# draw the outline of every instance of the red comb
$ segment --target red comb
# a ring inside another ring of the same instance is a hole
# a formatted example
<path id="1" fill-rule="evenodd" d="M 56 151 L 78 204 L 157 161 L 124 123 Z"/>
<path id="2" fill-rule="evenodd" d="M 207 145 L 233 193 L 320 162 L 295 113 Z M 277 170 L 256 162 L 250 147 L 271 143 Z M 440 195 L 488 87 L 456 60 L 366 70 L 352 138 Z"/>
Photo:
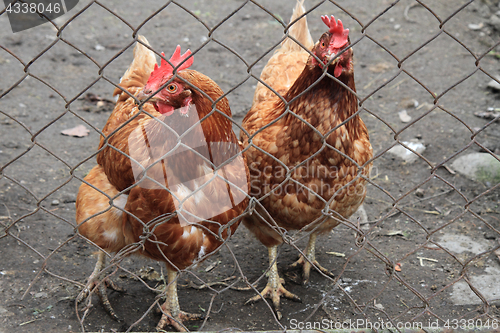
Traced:
<path id="1" fill-rule="evenodd" d="M 334 37 L 330 44 L 331 45 L 336 48 L 340 48 L 346 44 L 348 40 L 349 29 L 344 29 L 343 25 L 340 18 L 337 23 L 333 15 L 332 15 L 330 19 L 327 15 L 321 17 L 324 23 L 329 27 L 329 31 L 332 35 Z"/>
<path id="2" fill-rule="evenodd" d="M 165 77 L 172 75 L 174 67 L 177 67 L 177 73 L 182 70 L 190 67 L 193 63 L 193 57 L 190 57 L 191 53 L 189 49 L 183 54 L 181 56 L 181 48 L 179 44 L 171 57 L 168 62 L 162 58 L 160 67 L 155 63 L 154 69 L 151 73 L 148 80 L 148 84 L 155 82 L 158 83 Z M 162 51 L 161 56 L 166 57 Z M 177 66 L 182 62 L 184 62 L 178 67 Z M 183 60 L 188 59 L 185 61 Z"/>

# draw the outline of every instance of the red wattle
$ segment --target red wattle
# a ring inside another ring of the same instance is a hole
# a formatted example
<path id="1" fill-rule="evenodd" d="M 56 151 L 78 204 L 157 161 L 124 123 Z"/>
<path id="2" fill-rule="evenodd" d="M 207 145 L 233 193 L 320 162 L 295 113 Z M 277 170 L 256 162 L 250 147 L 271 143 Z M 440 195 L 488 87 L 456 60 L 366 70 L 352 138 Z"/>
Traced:
<path id="1" fill-rule="evenodd" d="M 174 111 L 174 107 L 170 105 L 163 103 L 159 102 L 157 103 L 158 111 L 159 112 L 167 116 L 170 116 Z"/>
<path id="2" fill-rule="evenodd" d="M 342 73 L 342 66 L 338 63 L 335 67 L 334 72 L 334 76 L 338 78 Z"/>

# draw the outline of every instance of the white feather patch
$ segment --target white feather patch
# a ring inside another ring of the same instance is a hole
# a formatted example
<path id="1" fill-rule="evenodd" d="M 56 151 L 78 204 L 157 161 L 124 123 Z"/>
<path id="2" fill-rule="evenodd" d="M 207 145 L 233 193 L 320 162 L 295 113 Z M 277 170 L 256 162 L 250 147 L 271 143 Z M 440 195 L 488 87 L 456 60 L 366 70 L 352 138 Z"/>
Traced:
<path id="1" fill-rule="evenodd" d="M 124 194 L 119 195 L 117 198 L 113 200 L 113 205 L 118 208 L 123 209 L 124 209 L 128 199 L 128 195 Z"/>
<path id="2" fill-rule="evenodd" d="M 183 184 L 179 184 L 177 187 L 176 195 L 180 201 L 184 200 L 185 198 L 191 194 L 191 192 L 189 188 Z"/>
<path id="3" fill-rule="evenodd" d="M 106 230 L 103 234 L 104 238 L 108 239 L 111 242 L 116 242 L 118 238 L 118 235 L 116 230 Z"/>
<path id="4" fill-rule="evenodd" d="M 197 231 L 197 228 L 193 226 L 192 225 L 190 229 L 186 228 L 185 227 L 182 235 L 182 238 L 186 238 L 193 234 Z"/>
<path id="5" fill-rule="evenodd" d="M 198 259 L 201 259 L 205 254 L 206 246 L 201 246 L 200 250 L 198 254 Z"/>

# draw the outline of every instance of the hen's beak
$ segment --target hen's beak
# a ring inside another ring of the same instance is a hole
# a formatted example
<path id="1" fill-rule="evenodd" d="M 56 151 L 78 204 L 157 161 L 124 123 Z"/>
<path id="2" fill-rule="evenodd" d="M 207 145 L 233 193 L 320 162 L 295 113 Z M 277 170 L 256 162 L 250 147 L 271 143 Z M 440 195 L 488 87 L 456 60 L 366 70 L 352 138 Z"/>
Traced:
<path id="1" fill-rule="evenodd" d="M 158 101 L 158 98 L 154 97 L 156 96 L 151 96 L 151 94 L 145 93 L 143 88 L 136 96 L 136 100 L 137 98 L 138 102 L 142 102 L 149 98 L 148 102 L 154 102 Z"/>
<path id="2" fill-rule="evenodd" d="M 330 65 L 334 65 L 335 64 L 340 60 L 340 56 L 338 57 L 336 57 L 337 55 L 338 54 L 331 51 L 329 51 L 326 56 L 327 56 L 328 62 Z M 333 58 L 336 58 L 332 60 L 334 61 L 331 61 L 332 57 Z"/>

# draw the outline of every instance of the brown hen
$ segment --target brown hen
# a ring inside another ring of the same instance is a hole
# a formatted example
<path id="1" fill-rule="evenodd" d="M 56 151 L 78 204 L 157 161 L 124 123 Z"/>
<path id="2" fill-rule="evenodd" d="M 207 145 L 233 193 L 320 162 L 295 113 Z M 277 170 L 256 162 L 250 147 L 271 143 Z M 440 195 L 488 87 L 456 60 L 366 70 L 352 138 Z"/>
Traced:
<path id="1" fill-rule="evenodd" d="M 260 77 L 265 84 L 259 83 L 256 89 L 252 107 L 244 119 L 240 137 L 245 147 L 251 175 L 251 194 L 257 198 L 256 213 L 244 218 L 244 223 L 269 250 L 270 273 L 267 285 L 261 295 L 271 299 L 280 319 L 280 296 L 296 300 L 300 299 L 284 288 L 277 272 L 277 246 L 283 243 L 283 230 L 299 230 L 312 232 L 304 255 L 293 266 L 303 265 L 304 283 L 309 279 L 311 265 L 327 274 L 332 274 L 315 261 L 315 248 L 316 236 L 329 231 L 354 213 L 365 199 L 365 183 L 371 167 L 372 150 L 366 126 L 359 116 L 353 69 L 352 50 L 349 46 L 348 30 L 343 28 L 341 21 L 336 22 L 334 18 L 321 17 L 329 29 L 314 46 L 304 16 L 289 28 L 289 34 L 304 46 L 298 44 L 289 37 L 285 40 L 266 65 Z M 298 1 L 290 22 L 301 17 L 305 12 L 302 1 Z M 248 300 L 252 302 L 261 299 L 260 294 Z"/>
<path id="2" fill-rule="evenodd" d="M 77 220 L 81 234 L 107 252 L 135 253 L 166 263 L 168 276 L 167 300 L 161 307 L 163 315 L 157 327 L 161 329 L 169 324 L 181 331 L 186 329 L 182 321 L 200 317 L 180 311 L 176 285 L 178 272 L 202 260 L 219 248 L 236 229 L 248 202 L 248 168 L 232 128 L 231 111 L 221 89 L 207 76 L 188 68 L 194 62 L 190 50 L 181 56 L 179 45 L 169 61 L 162 59 L 160 68 L 156 63 L 154 53 L 139 42 L 134 49 L 134 60 L 115 92 L 117 104 L 103 130 L 97 158 L 98 163 L 85 178 L 86 184 L 82 184 L 77 199 Z M 103 290 L 106 281 L 98 281 L 99 273 L 104 265 L 105 255 L 103 251 L 90 280 L 87 290 L 96 284 L 101 286 L 98 291 L 108 312 L 114 314 Z M 149 45 L 144 37 L 138 37 L 143 44 Z"/>

